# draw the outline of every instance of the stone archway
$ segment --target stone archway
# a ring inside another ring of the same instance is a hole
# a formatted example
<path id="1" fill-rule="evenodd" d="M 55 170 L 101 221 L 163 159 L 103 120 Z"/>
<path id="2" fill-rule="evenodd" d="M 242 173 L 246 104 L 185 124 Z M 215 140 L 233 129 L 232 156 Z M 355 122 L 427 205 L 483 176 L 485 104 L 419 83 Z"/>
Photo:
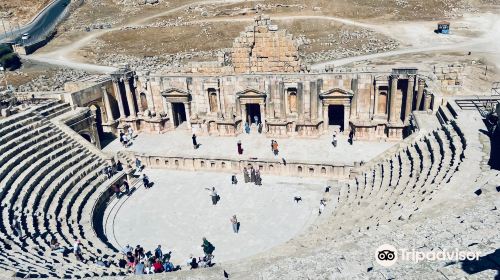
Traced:
<path id="1" fill-rule="evenodd" d="M 175 127 L 177 127 L 184 122 L 188 123 L 186 128 L 191 129 L 191 94 L 187 91 L 175 88 L 171 88 L 160 92 L 163 98 L 163 102 L 164 110 L 167 114 L 169 118 L 171 124 Z"/>
<path id="2" fill-rule="evenodd" d="M 237 99 L 238 97 L 237 103 L 239 114 L 240 112 L 241 120 L 244 122 L 254 123 L 257 116 L 258 122 L 262 123 L 264 130 L 266 125 L 265 120 L 266 101 L 267 93 L 263 92 L 253 89 L 247 89 L 236 93 Z"/>
<path id="3" fill-rule="evenodd" d="M 78 134 L 81 136 L 86 140 L 92 144 L 96 145 L 95 144 L 95 140 L 91 132 L 85 131 L 80 131 Z"/>
<path id="4" fill-rule="evenodd" d="M 322 101 L 323 105 L 323 131 L 329 131 L 332 126 L 338 126 L 341 130 L 346 131 L 345 129 L 349 127 L 349 118 L 351 107 L 351 103 L 354 93 L 350 90 L 346 90 L 338 88 L 334 88 L 327 91 L 322 92 L 319 96 Z M 342 116 L 338 114 L 344 114 Z"/>

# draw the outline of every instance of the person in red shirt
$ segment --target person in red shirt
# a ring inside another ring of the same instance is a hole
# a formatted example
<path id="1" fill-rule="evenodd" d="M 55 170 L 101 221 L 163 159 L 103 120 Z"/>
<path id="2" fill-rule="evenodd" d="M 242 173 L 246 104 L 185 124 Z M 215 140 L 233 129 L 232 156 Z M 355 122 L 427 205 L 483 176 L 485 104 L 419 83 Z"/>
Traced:
<path id="1" fill-rule="evenodd" d="M 159 259 L 157 258 L 156 258 L 154 263 L 153 265 L 154 271 L 155 273 L 159 273 L 163 272 L 163 266 Z"/>

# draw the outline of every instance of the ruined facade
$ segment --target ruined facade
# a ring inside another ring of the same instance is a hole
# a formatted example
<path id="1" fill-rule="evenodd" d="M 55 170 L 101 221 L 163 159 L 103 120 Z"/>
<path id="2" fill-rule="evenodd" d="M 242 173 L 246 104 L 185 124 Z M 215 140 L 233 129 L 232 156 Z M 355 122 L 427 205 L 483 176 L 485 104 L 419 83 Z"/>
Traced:
<path id="1" fill-rule="evenodd" d="M 353 131 L 357 139 L 402 139 L 404 128 L 408 126 L 411 110 L 429 110 L 432 106 L 432 94 L 427 91 L 424 78 L 413 68 L 395 69 L 391 72 L 357 72 L 351 71 L 314 73 L 302 71 L 297 46 L 291 35 L 272 24 L 268 18 L 257 17 L 253 26 L 249 27 L 235 40 L 231 54 L 231 65 L 224 65 L 219 58 L 220 68 L 213 72 L 214 64 L 201 64 L 184 73 L 137 73 L 123 67 L 101 82 L 83 91 L 92 92 L 81 105 L 98 104 L 104 130 L 114 131 L 118 128 L 129 125 L 140 131 L 157 132 L 179 129 L 189 129 L 196 133 L 214 135 L 236 135 L 243 132 L 244 124 L 256 125 L 256 121 L 263 124 L 262 133 L 274 137 L 303 136 L 312 137 L 335 131 L 346 133 Z M 205 70 L 202 65 L 211 65 Z"/>

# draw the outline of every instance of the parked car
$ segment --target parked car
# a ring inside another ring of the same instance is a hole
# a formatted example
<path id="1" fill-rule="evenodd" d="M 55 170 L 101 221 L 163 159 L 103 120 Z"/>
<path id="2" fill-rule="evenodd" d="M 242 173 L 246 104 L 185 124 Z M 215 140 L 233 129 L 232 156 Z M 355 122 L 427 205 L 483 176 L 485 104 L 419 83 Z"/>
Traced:
<path id="1" fill-rule="evenodd" d="M 29 33 L 26 33 L 22 34 L 22 35 L 21 39 L 24 40 L 28 40 L 30 38 L 30 34 Z"/>

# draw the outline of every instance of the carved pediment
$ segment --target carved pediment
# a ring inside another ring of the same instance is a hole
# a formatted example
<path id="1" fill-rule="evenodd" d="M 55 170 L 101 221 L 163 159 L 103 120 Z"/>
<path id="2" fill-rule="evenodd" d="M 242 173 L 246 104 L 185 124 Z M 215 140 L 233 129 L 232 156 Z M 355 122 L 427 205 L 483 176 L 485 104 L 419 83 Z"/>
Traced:
<path id="1" fill-rule="evenodd" d="M 320 93 L 319 97 L 322 99 L 328 99 L 333 98 L 331 99 L 338 98 L 352 98 L 353 94 L 354 94 L 352 90 L 346 90 L 339 88 L 334 88 Z"/>
<path id="2" fill-rule="evenodd" d="M 161 91 L 161 95 L 167 99 L 167 101 L 174 102 L 172 101 L 179 102 L 187 102 L 191 100 L 191 94 L 187 91 L 176 88 L 170 88 L 165 90 Z"/>
<path id="3" fill-rule="evenodd" d="M 267 94 L 266 92 L 258 91 L 260 90 L 252 89 L 249 88 L 242 91 L 236 93 L 236 97 L 237 96 L 240 98 L 266 98 Z"/>

